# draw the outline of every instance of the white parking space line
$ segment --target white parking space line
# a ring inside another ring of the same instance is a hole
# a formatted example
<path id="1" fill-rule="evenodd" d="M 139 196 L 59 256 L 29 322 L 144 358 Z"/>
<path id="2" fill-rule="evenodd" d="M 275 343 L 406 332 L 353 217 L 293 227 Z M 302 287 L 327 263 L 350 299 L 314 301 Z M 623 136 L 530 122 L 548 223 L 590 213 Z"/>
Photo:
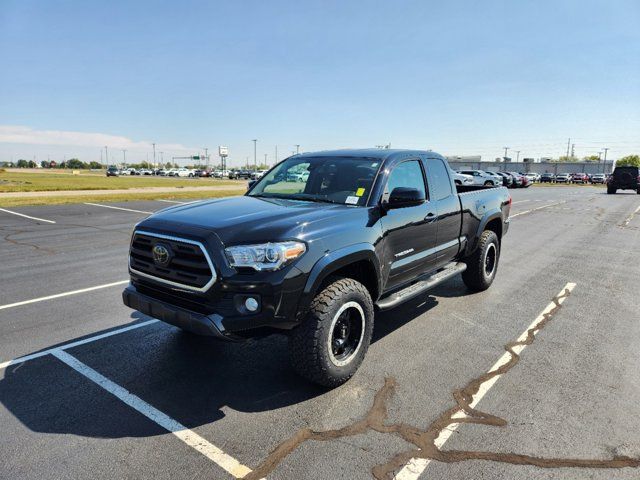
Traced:
<path id="1" fill-rule="evenodd" d="M 556 203 L 548 204 L 528 210 L 511 215 L 510 214 L 510 218 L 514 218 L 518 216 L 526 214 L 542 209 L 549 207 L 566 203 L 566 201 L 562 201 Z"/>
<path id="2" fill-rule="evenodd" d="M 157 323 L 160 320 L 152 319 L 150 320 L 138 323 L 117 329 L 108 332 L 65 344 L 61 346 L 45 350 L 0 363 L 0 370 L 4 369 L 12 365 L 16 365 L 22 363 L 51 354 L 55 350 L 65 350 L 89 343 L 115 335 Z"/>
<path id="3" fill-rule="evenodd" d="M 102 375 L 63 350 L 55 349 L 51 353 L 60 360 L 119 399 L 126 404 L 174 435 L 187 445 L 208 458 L 236 478 L 242 478 L 252 471 L 235 459 L 180 423 Z"/>
<path id="4" fill-rule="evenodd" d="M 179 204 L 183 204 L 194 203 L 192 202 L 185 202 L 172 200 L 162 199 L 156 199 L 156 201 L 161 202 Z"/>
<path id="5" fill-rule="evenodd" d="M 113 209 L 132 212 L 146 214 L 153 214 L 154 212 L 147 211 L 143 211 L 139 210 L 126 208 L 100 204 L 94 203 L 84 202 L 85 205 L 88 205 L 100 207 Z"/>
<path id="6" fill-rule="evenodd" d="M 629 225 L 629 224 L 637 213 L 640 212 L 640 206 L 638 206 L 634 212 L 628 217 L 625 219 L 621 226 L 625 227 Z"/>
<path id="7" fill-rule="evenodd" d="M 53 224 L 57 223 L 56 222 L 52 220 L 42 219 L 43 218 L 34 217 L 20 213 L 9 210 L 0 207 L 0 211 L 19 216 L 29 219 L 42 222 Z"/>
<path id="8" fill-rule="evenodd" d="M 533 200 L 522 200 L 518 201 L 512 202 L 512 205 L 515 204 L 527 202 L 531 201 Z"/>
<path id="9" fill-rule="evenodd" d="M 47 296 L 13 303 L 0 306 L 0 310 L 16 307 L 39 302 L 45 301 L 77 294 L 89 292 L 96 290 L 117 286 L 125 284 L 129 282 L 129 280 L 122 280 L 115 282 L 109 283 L 86 288 Z"/>
<path id="10" fill-rule="evenodd" d="M 431 459 L 416 458 L 412 458 L 398 473 L 393 480 L 417 480 L 431 462 Z M 556 306 L 556 303 L 552 300 L 538 316 L 524 331 L 518 338 L 517 342 L 522 342 L 526 340 L 528 336 L 528 332 L 532 330 L 534 337 L 537 333 L 536 328 Z M 491 377 L 482 383 L 469 405 L 470 407 L 475 409 L 477 405 L 499 379 L 502 375 L 496 375 Z M 433 444 L 440 450 L 461 424 L 459 423 L 452 423 L 440 432 Z M 511 360 L 511 354 L 506 351 L 491 368 L 488 372 L 493 372 Z M 572 292 L 576 285 L 575 283 L 567 283 L 560 292 L 557 297 L 557 303 L 562 304 L 566 297 L 565 292 Z M 528 346 L 519 344 L 513 347 L 513 351 L 518 355 Z M 452 418 L 464 418 L 466 415 L 463 410 L 459 410 Z"/>

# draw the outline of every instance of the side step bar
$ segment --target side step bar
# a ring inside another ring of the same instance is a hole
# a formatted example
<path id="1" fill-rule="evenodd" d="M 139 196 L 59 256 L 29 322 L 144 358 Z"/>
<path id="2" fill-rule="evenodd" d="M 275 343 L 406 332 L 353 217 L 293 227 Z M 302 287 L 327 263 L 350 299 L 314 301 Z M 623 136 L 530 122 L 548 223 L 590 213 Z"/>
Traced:
<path id="1" fill-rule="evenodd" d="M 416 282 L 403 289 L 381 299 L 376 302 L 376 306 L 381 310 L 384 310 L 392 308 L 442 283 L 456 275 L 465 271 L 467 267 L 465 263 L 461 262 L 455 263 L 453 262 L 448 264 L 441 270 L 430 276 Z"/>

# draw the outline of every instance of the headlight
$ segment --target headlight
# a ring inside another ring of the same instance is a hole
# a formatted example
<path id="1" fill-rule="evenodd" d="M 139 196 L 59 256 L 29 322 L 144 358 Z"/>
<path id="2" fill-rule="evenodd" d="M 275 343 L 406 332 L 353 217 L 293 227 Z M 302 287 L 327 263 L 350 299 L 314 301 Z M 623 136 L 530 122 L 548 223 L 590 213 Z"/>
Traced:
<path id="1" fill-rule="evenodd" d="M 304 254 L 306 250 L 306 245 L 301 242 L 290 241 L 288 242 L 235 246 L 226 248 L 225 252 L 231 266 L 234 267 L 249 267 L 258 271 L 267 270 L 276 270 L 289 263 Z"/>

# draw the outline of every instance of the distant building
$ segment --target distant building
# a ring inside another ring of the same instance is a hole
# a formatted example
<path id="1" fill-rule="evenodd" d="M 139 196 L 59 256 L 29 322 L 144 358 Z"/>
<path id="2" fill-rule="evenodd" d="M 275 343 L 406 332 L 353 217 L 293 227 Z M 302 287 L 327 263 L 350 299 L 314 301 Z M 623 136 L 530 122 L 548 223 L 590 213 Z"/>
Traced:
<path id="1" fill-rule="evenodd" d="M 447 161 L 460 162 L 481 162 L 481 155 L 472 155 L 470 156 L 445 156 L 445 157 Z"/>

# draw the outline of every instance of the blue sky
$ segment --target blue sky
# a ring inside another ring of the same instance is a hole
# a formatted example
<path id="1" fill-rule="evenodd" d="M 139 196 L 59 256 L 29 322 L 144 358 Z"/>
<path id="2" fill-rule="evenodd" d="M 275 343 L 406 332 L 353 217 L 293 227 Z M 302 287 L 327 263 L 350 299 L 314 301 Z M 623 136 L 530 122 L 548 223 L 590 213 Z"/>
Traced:
<path id="1" fill-rule="evenodd" d="M 0 11 L 0 161 L 15 158 L 78 156 L 86 160 L 98 159 L 103 143 L 116 155 L 125 147 L 130 158 L 143 160 L 154 141 L 167 157 L 195 152 L 205 146 L 229 145 L 232 162 L 237 164 L 254 155 L 251 139 L 258 138 L 258 158 L 273 161 L 276 144 L 281 158 L 299 144 L 304 151 L 340 147 L 366 147 L 389 142 L 395 147 L 431 148 L 444 154 L 482 154 L 485 160 L 501 155 L 503 145 L 522 151 L 521 156 L 557 156 L 563 153 L 570 136 L 579 157 L 609 146 L 610 158 L 640 150 L 640 1 L 621 1 L 320 1 L 130 2 L 1 0 Z"/>

